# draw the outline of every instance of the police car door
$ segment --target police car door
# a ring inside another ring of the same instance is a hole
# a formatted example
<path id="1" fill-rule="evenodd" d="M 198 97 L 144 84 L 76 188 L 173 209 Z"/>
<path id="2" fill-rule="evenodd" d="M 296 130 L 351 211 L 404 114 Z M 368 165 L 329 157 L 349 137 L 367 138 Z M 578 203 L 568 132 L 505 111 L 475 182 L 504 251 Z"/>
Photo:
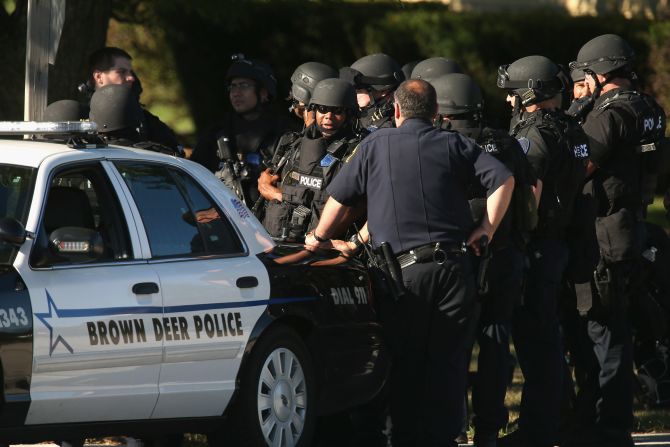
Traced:
<path id="1" fill-rule="evenodd" d="M 124 216 L 130 216 L 128 205 L 117 196 L 118 179 L 109 177 L 102 161 L 79 161 L 52 167 L 47 164 L 40 169 L 33 206 L 27 228 L 38 233 L 32 247 L 25 243 L 16 265 L 29 290 L 33 313 L 34 343 L 33 369 L 30 387 L 31 402 L 26 424 L 137 419 L 148 419 L 157 400 L 157 386 L 162 350 L 161 342 L 151 334 L 151 320 L 162 315 L 161 297 L 158 288 L 158 277 L 139 252 L 139 236 Z"/>
<path id="2" fill-rule="evenodd" d="M 164 302 L 164 318 L 151 331 L 164 342 L 164 357 L 159 380 L 159 399 L 151 418 L 214 416 L 223 412 L 233 392 L 242 355 L 252 328 L 264 310 L 269 296 L 269 280 L 267 272 L 257 257 L 248 255 L 246 246 L 225 210 L 190 173 L 180 167 L 141 161 L 117 161 L 115 165 L 126 183 L 139 211 L 151 253 L 150 265 L 158 272 Z"/>

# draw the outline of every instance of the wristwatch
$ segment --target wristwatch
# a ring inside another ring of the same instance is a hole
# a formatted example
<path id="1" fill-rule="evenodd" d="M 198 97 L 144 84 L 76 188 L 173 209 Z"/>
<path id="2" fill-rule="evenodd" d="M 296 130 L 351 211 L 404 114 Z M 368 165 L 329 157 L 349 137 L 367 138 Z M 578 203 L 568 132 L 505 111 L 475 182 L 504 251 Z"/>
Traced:
<path id="1" fill-rule="evenodd" d="M 322 243 L 326 242 L 330 240 L 329 238 L 323 238 L 318 236 L 315 230 L 314 232 L 313 230 L 312 234 L 315 240 L 318 242 Z"/>

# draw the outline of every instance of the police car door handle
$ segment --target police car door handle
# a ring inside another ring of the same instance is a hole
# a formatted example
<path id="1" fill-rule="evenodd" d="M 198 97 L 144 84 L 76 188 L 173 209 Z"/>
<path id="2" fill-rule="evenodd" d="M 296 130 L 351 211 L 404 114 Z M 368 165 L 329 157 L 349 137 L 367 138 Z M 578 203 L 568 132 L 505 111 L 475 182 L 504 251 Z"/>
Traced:
<path id="1" fill-rule="evenodd" d="M 236 286 L 239 288 L 250 288 L 257 287 L 259 283 L 257 278 L 253 276 L 243 276 L 245 277 L 241 277 L 236 280 Z"/>
<path id="2" fill-rule="evenodd" d="M 142 295 L 158 293 L 159 291 L 159 287 L 157 283 L 151 282 L 144 282 L 135 284 L 134 284 L 132 288 L 132 292 L 137 295 Z"/>

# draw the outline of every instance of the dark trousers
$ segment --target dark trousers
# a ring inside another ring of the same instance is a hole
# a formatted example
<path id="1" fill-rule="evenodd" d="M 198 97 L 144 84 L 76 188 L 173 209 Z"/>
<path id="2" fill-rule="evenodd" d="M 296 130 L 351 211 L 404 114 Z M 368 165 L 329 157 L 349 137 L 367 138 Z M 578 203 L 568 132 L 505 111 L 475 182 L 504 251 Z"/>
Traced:
<path id="1" fill-rule="evenodd" d="M 488 270 L 488 293 L 481 297 L 481 316 L 477 331 L 477 341 L 479 346 L 478 367 L 472 385 L 472 401 L 474 416 L 475 437 L 484 435 L 488 436 L 495 435 L 508 423 L 508 413 L 504 403 L 507 388 L 509 383 L 511 370 L 513 366 L 509 348 L 513 308 L 521 299 L 524 265 L 523 253 L 515 246 L 511 244 L 505 248 L 492 253 Z"/>
<path id="2" fill-rule="evenodd" d="M 414 446 L 455 446 L 454 439 L 459 434 L 463 411 L 463 397 L 465 392 L 467 347 L 474 324 L 472 316 L 474 309 L 474 280 L 470 257 L 462 256 L 448 259 L 442 266 L 434 262 L 412 265 L 402 270 L 407 293 L 395 303 L 387 299 L 380 315 L 388 333 L 389 344 L 393 355 L 390 388 L 390 409 L 393 426 L 393 447 Z"/>
<path id="3" fill-rule="evenodd" d="M 564 359 L 558 320 L 557 304 L 561 289 L 561 281 L 567 265 L 568 251 L 566 244 L 558 240 L 550 239 L 532 240 L 527 249 L 529 266 L 523 298 L 523 302 L 515 311 L 513 322 L 513 337 L 518 359 L 524 378 L 519 423 L 519 427 L 535 446 L 554 446 L 558 440 L 558 434 L 564 365 Z"/>
<path id="4" fill-rule="evenodd" d="M 613 274 L 623 280 L 622 296 L 605 308 L 596 301 L 584 321 L 583 349 L 575 359 L 576 363 L 575 367 L 579 390 L 577 397 L 577 416 L 578 428 L 595 428 L 605 433 L 627 432 L 633 428 L 633 388 L 634 378 L 633 373 L 632 336 L 628 303 L 635 298 L 635 266 L 631 263 L 621 263 L 611 267 Z"/>

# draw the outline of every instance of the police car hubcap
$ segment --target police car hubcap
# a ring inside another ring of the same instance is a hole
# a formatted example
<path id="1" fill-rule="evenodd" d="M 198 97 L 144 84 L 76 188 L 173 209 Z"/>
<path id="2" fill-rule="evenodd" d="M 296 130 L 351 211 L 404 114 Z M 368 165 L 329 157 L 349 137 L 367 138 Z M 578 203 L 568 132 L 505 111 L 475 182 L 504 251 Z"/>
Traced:
<path id="1" fill-rule="evenodd" d="M 293 352 L 285 348 L 277 348 L 267 358 L 262 368 L 258 388 L 258 414 L 263 434 L 268 445 L 279 446 L 291 446 L 296 444 L 303 430 L 306 414 L 307 393 L 303 370 L 298 359 Z"/>

